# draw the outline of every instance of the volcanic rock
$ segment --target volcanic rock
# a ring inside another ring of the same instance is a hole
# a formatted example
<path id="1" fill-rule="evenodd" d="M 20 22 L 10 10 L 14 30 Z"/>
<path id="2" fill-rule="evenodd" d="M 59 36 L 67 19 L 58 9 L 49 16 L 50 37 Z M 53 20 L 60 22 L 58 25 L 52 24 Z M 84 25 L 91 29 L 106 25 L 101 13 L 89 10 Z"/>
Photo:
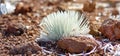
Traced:
<path id="1" fill-rule="evenodd" d="M 65 50 L 71 53 L 75 53 L 86 52 L 90 51 L 96 46 L 97 47 L 98 46 L 97 42 L 93 39 L 92 39 L 88 37 L 80 36 L 78 37 L 69 37 L 62 39 L 57 42 L 58 47 L 60 47 L 60 48 Z"/>
<path id="2" fill-rule="evenodd" d="M 111 40 L 115 40 L 120 39 L 120 21 L 109 19 L 108 19 L 104 21 L 101 26 L 99 30 L 102 34 Z"/>
<path id="3" fill-rule="evenodd" d="M 19 24 L 20 25 L 14 24 L 8 24 L 8 27 L 7 25 L 6 29 L 3 30 L 3 34 L 4 36 L 8 36 L 13 35 L 18 36 L 22 35 L 25 31 L 25 27 Z"/>

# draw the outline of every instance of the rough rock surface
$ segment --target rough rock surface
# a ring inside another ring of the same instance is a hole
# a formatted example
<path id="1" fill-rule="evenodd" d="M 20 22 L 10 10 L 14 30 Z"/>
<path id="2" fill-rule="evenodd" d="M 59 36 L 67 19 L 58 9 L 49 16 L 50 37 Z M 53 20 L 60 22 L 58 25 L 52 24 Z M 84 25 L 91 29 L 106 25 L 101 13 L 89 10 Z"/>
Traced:
<path id="1" fill-rule="evenodd" d="M 62 48 L 62 49 L 66 50 L 71 53 L 79 53 L 84 51 L 85 52 L 91 51 L 95 46 L 99 46 L 98 45 L 95 40 L 91 39 L 92 38 L 85 37 L 81 36 L 83 37 L 80 36 L 78 37 L 68 37 L 58 41 L 57 43 L 58 47 Z"/>
<path id="2" fill-rule="evenodd" d="M 105 20 L 102 24 L 100 28 L 100 32 L 105 36 L 111 40 L 113 40 L 120 39 L 120 21 L 110 19 L 106 19 L 108 20 Z"/>

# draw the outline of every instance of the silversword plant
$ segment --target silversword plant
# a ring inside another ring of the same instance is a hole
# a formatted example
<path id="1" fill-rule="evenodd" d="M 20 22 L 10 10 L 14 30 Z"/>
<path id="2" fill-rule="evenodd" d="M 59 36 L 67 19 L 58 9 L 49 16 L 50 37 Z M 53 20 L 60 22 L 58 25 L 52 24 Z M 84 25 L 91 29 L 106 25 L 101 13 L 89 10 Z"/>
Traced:
<path id="1" fill-rule="evenodd" d="M 52 13 L 48 15 L 48 16 L 43 18 L 42 22 L 40 24 L 41 30 L 40 39 L 38 40 L 50 40 L 55 41 L 60 39 L 64 37 L 71 36 L 77 36 L 81 34 L 88 34 L 89 30 L 89 24 L 88 20 L 85 16 L 85 14 L 82 14 L 76 11 L 58 11 L 53 13 Z"/>

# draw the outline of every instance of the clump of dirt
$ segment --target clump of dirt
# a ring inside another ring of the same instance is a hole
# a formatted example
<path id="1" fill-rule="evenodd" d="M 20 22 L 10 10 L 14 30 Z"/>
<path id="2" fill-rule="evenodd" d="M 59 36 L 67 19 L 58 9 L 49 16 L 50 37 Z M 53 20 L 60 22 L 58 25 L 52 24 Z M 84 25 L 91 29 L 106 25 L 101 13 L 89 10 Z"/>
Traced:
<path id="1" fill-rule="evenodd" d="M 39 51 L 41 51 L 41 49 L 39 45 L 34 42 L 30 43 L 28 43 L 24 45 L 20 46 L 16 47 L 18 46 L 13 47 L 9 52 L 10 55 L 14 55 L 21 54 L 23 55 L 28 54 L 26 55 L 37 53 Z"/>

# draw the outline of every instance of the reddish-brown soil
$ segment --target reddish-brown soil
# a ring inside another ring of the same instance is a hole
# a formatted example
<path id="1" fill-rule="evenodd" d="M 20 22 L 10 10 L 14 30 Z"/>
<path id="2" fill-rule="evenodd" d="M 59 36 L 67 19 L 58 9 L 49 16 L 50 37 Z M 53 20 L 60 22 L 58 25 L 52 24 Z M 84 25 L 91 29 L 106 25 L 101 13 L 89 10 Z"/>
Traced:
<path id="1" fill-rule="evenodd" d="M 16 9 L 14 13 L 5 15 L 0 15 L 0 56 L 6 56 L 15 55 L 19 56 L 23 55 L 32 56 L 30 55 L 43 56 L 48 56 L 46 55 L 57 56 L 59 52 L 60 53 L 68 55 L 68 53 L 61 52 L 65 50 L 57 49 L 56 50 L 56 45 L 52 43 L 48 43 L 44 45 L 47 45 L 47 49 L 51 48 L 54 49 L 55 47 L 56 51 L 52 51 L 55 52 L 50 54 L 48 53 L 42 53 L 41 47 L 39 46 L 38 45 L 35 41 L 36 38 L 39 37 L 40 33 L 40 29 L 39 25 L 42 18 L 49 14 L 58 10 L 61 10 L 68 9 L 65 4 L 74 3 L 72 2 L 84 3 L 85 1 L 86 0 L 82 1 L 83 0 L 79 1 L 65 0 L 54 0 L 50 2 L 51 1 L 45 0 L 22 0 L 22 3 L 25 5 L 17 4 L 19 5 L 17 9 Z M 113 14 L 111 15 L 117 15 L 119 14 L 117 10 L 116 12 L 116 9 L 113 9 L 112 12 L 110 12 L 106 13 L 107 15 L 103 15 L 105 11 L 102 10 L 105 9 L 101 7 L 97 9 L 95 9 L 94 4 L 90 6 L 90 11 L 89 8 L 88 10 L 89 6 L 85 7 L 84 8 L 83 10 L 79 9 L 78 11 L 82 11 L 87 13 L 86 15 L 90 18 L 90 20 L 89 18 L 92 27 L 91 31 L 94 36 L 97 36 L 96 39 L 102 41 L 103 38 L 105 38 L 100 36 L 98 30 L 99 28 L 101 23 L 106 19 L 108 19 L 108 16 L 111 13 Z M 93 56 L 101 56 L 105 54 L 100 50 L 97 52 L 90 55 Z M 100 16 L 101 17 L 100 19 L 102 20 L 96 20 L 95 18 L 96 16 Z M 115 6 L 112 6 L 113 5 L 118 2 L 115 2 L 112 0 L 115 3 L 111 3 L 111 5 L 112 7 L 109 8 L 115 8 Z M 102 15 L 98 15 L 99 11 L 101 14 Z M 119 43 L 119 40 L 118 42 L 116 41 L 115 43 Z M 103 2 L 107 2 L 105 1 L 104 1 L 100 0 Z M 110 1 L 106 1 L 108 2 L 110 2 Z M 107 40 L 106 41 L 107 43 Z M 108 41 L 109 43 L 109 40 Z"/>

